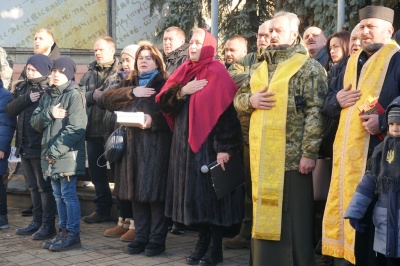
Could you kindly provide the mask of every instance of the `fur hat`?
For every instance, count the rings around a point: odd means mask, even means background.
[[[52,69],[57,69],[63,72],[68,79],[68,80],[72,80],[76,72],[76,65],[74,61],[68,57],[64,56],[62,56],[58,58],[53,62],[53,66]]]
[[[134,44],[126,46],[123,50],[122,49],[121,55],[125,53],[126,54],[130,56],[135,59],[135,55],[137,51],[140,46],[135,44]]]
[[[50,72],[52,68],[52,63],[48,56],[46,56],[42,54],[36,54],[28,58],[26,65],[26,66],[29,64],[33,66],[42,76],[47,76]]]
[[[393,24],[394,15],[394,11],[393,9],[381,6],[367,6],[359,10],[359,17],[360,21],[364,19],[373,18],[381,19],[389,22]]]

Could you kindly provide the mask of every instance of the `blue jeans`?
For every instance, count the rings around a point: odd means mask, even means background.
[[[87,138],[87,143],[88,165],[90,177],[95,189],[96,194],[94,199],[95,207],[95,212],[106,216],[110,215],[110,211],[113,203],[112,200],[112,196],[107,175],[106,161],[103,155],[98,161],[98,159],[104,152],[104,138],[100,137],[93,138]],[[104,167],[97,166],[99,165],[104,166]]]
[[[61,177],[57,179],[51,179],[51,183],[53,188],[53,193],[56,201],[59,219],[59,227],[70,231],[74,233],[80,232],[80,205],[76,191],[77,176],[70,176],[68,181],[67,177]]]

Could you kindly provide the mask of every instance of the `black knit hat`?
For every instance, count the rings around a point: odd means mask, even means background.
[[[76,72],[76,65],[74,61],[68,57],[64,56],[62,56],[58,58],[53,62],[53,66],[52,69],[57,69],[63,72],[68,79],[68,80],[72,80]]]
[[[26,64],[26,65],[30,64],[31,65],[43,76],[47,76],[52,68],[52,63],[48,56],[46,56],[42,54],[35,54],[29,58]]]
[[[400,107],[399,107],[396,106],[391,108],[388,114],[388,124],[395,123],[393,122],[400,123]]]

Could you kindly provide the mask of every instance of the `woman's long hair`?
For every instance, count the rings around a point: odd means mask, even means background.
[[[330,64],[332,64],[333,63],[330,52],[330,43],[332,39],[336,37],[339,38],[343,51],[343,57],[341,60],[345,59],[346,58],[350,55],[349,47],[350,37],[351,33],[345,30],[343,30],[336,33],[335,33],[328,38],[326,44],[326,48],[328,53],[329,59],[325,67],[326,70],[329,70]]]

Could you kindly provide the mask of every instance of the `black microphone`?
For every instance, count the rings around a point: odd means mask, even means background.
[[[208,173],[210,169],[211,168],[217,165],[218,165],[220,164],[216,161],[215,161],[211,163],[210,164],[201,166],[201,169],[200,169],[202,173]]]

